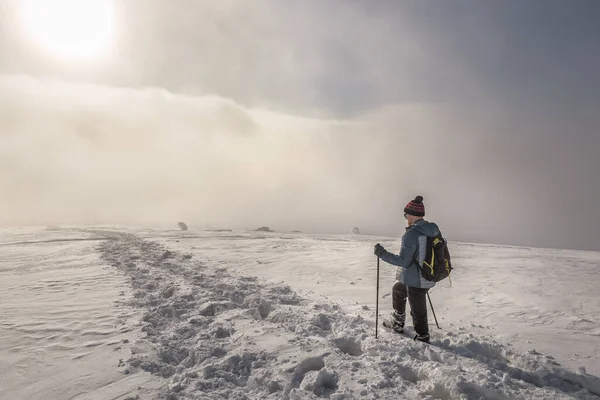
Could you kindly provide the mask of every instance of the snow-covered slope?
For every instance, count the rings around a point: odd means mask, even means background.
[[[160,387],[158,398],[183,399],[237,398],[346,399],[356,398],[515,399],[600,398],[598,298],[594,291],[600,255],[596,253],[453,244],[455,270],[452,289],[445,283],[430,292],[442,329],[431,326],[433,341],[429,346],[380,329],[379,339],[374,339],[375,263],[371,245],[379,240],[392,250],[395,241],[359,236],[321,236],[296,234],[106,229],[4,232],[0,245],[1,301],[0,398],[54,398],[99,399],[152,398],[152,388]],[[382,264],[380,311],[383,317],[391,310],[389,292],[393,279],[393,268]],[[52,346],[68,343],[63,360],[47,353]],[[77,383],[77,376],[103,377],[101,382]],[[23,339],[27,328],[32,340]],[[50,335],[52,323],[58,331]]]
[[[148,385],[153,389],[158,388],[149,383],[157,379],[147,376],[125,377],[117,368],[118,360],[129,358],[130,352],[123,343],[135,339],[137,334],[132,322],[140,318],[139,310],[123,307],[116,308],[114,302],[129,289],[127,277],[115,272],[114,268],[102,264],[95,248],[104,238],[77,230],[26,229],[0,230],[0,399],[79,399],[103,387],[102,393],[124,393],[138,386]],[[100,399],[109,397],[94,397]]]

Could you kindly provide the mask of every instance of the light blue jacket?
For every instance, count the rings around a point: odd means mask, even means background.
[[[434,223],[429,222],[425,220],[419,220],[407,228],[402,238],[401,250],[398,256],[387,251],[379,257],[384,261],[390,264],[397,265],[396,280],[403,283],[408,286],[419,288],[432,288],[436,283],[427,280],[422,277],[419,266],[425,260],[427,237],[431,237],[436,236],[439,232],[438,226]]]

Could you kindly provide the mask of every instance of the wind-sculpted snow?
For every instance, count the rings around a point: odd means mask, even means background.
[[[0,230],[0,400],[85,400],[124,399],[133,391],[143,399],[155,391],[161,380],[149,374],[122,374],[117,367],[119,360],[129,357],[131,343],[140,335],[136,323],[140,318],[141,312],[130,307],[115,308],[115,301],[129,292],[128,277],[109,266],[102,263],[95,249],[103,236],[91,237],[90,233],[75,229],[47,230],[43,226]]]
[[[164,377],[166,384],[159,398],[176,399],[396,399],[573,399],[599,399],[600,380],[593,376],[572,372],[558,365],[552,358],[536,353],[520,354],[507,345],[465,331],[447,332],[434,330],[431,345],[415,342],[405,337],[384,331],[375,340],[372,311],[350,313],[333,301],[302,298],[286,285],[260,282],[257,278],[238,275],[186,254],[168,249],[164,245],[128,234],[115,233],[99,246],[103,260],[129,275],[133,292],[127,303],[143,310],[143,336],[133,344],[131,357],[123,366],[125,374],[140,370]]]

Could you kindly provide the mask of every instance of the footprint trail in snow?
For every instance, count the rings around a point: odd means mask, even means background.
[[[167,383],[161,397],[171,399],[379,399],[512,399],[517,398],[574,399],[600,399],[600,379],[593,376],[575,373],[560,366],[549,357],[538,354],[520,354],[505,344],[464,332],[434,332],[430,346],[385,331],[375,340],[373,315],[366,309],[363,314],[351,314],[333,302],[315,301],[301,297],[284,284],[266,284],[255,278],[238,276],[224,269],[215,268],[188,255],[169,250],[164,245],[126,233],[109,233],[110,238],[98,246],[103,259],[130,277],[133,292],[127,303],[143,310],[142,331],[147,335],[134,343],[131,358],[123,364],[124,372],[129,373],[139,369],[164,377]]]

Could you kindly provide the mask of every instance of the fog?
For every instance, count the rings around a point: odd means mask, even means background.
[[[538,27],[514,22],[491,23],[482,10],[497,10],[492,2],[473,8],[479,18],[473,20],[428,2],[418,4],[383,2],[372,8],[358,2],[291,2],[288,8],[266,0],[250,8],[243,2],[171,2],[121,3],[118,39],[111,59],[85,64],[56,60],[30,46],[18,33],[18,20],[9,17],[12,0],[0,7],[0,76],[0,225],[118,224],[176,227],[179,220],[194,228],[254,228],[265,225],[273,229],[329,233],[348,232],[357,225],[363,233],[401,235],[404,225],[403,206],[416,195],[424,195],[428,218],[438,223],[449,240],[599,250],[600,222],[600,122],[594,68],[599,58],[581,37],[560,37],[561,45],[544,55],[529,34],[551,32],[546,26]],[[568,49],[569,56],[548,68],[540,68],[543,60],[554,60]]]
[[[577,196],[570,195],[569,186],[579,188],[576,179],[594,179],[592,174],[569,177],[569,170],[581,173],[591,158],[582,158],[581,172],[559,162],[561,149],[553,151],[541,142],[528,143],[496,126],[496,134],[477,139],[473,133],[494,125],[471,118],[465,123],[458,110],[414,104],[380,109],[350,120],[316,120],[279,114],[263,109],[249,109],[218,97],[189,97],[157,89],[140,90],[73,84],[23,77],[13,77],[0,80],[2,109],[0,153],[1,223],[54,225],[111,223],[174,226],[181,219],[193,227],[250,228],[266,225],[274,229],[316,232],[349,232],[354,225],[369,233],[396,234],[402,232],[402,206],[416,194],[424,194],[428,215],[444,227],[447,235],[461,240],[543,244],[548,229],[561,229],[561,223],[577,223],[577,213],[549,214],[550,207],[591,206],[590,200],[597,200],[597,185]],[[546,176],[564,171],[555,181],[535,178],[542,169]],[[565,197],[545,198],[548,186]]]
[[[410,189],[377,192],[377,187],[395,175],[392,171],[386,172],[386,162],[374,162],[386,155],[388,145],[378,142],[378,134],[369,135],[376,120],[360,119],[344,121],[306,119],[274,113],[263,109],[248,109],[218,97],[193,97],[173,94],[159,89],[137,90],[73,84],[23,77],[13,77],[0,80],[2,109],[7,111],[1,121],[1,190],[3,194],[0,220],[6,224],[53,224],[114,223],[172,225],[182,219],[192,226],[237,227],[270,226],[275,229],[297,229],[313,231],[348,231],[356,224],[378,228],[393,227],[399,223],[397,211],[391,216],[396,219],[391,225],[384,217],[386,212],[381,206],[411,195]],[[403,186],[401,179],[386,184]],[[400,197],[390,202],[390,195]]]

